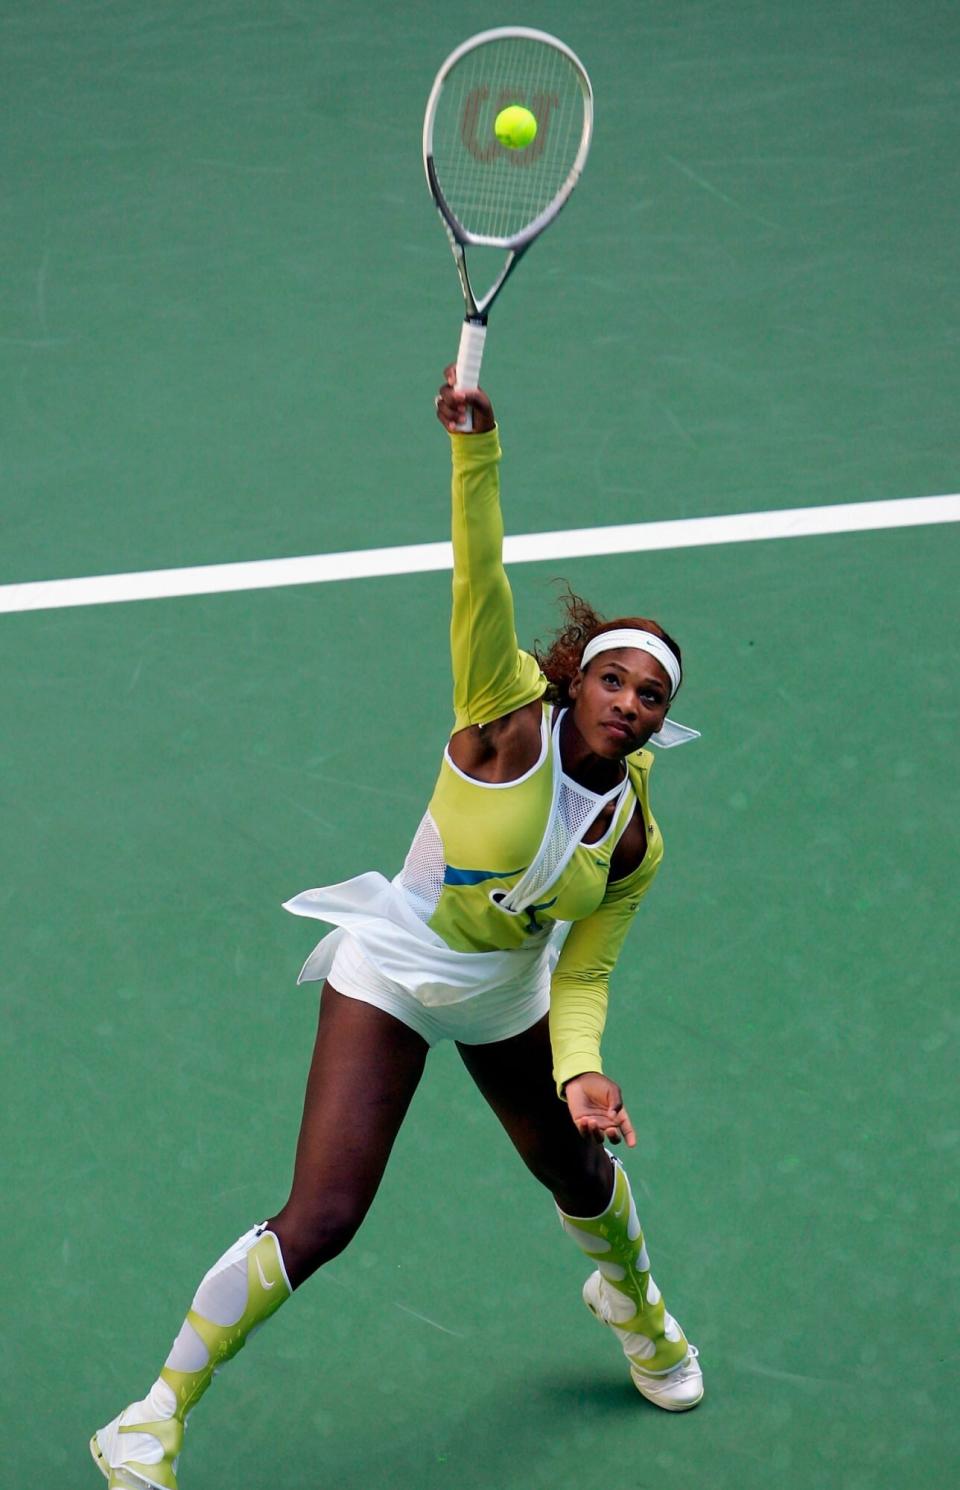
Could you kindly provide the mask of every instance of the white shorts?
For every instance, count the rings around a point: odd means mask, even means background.
[[[328,977],[331,986],[340,993],[382,1009],[416,1031],[431,1046],[444,1039],[452,1039],[465,1044],[486,1044],[504,1040],[521,1033],[537,1023],[549,1010],[549,972],[545,969],[530,988],[529,969],[522,977],[454,1003],[426,1007],[401,985],[386,978],[364,955],[356,939],[346,934],[339,944]]]

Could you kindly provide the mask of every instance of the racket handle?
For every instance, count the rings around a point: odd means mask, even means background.
[[[487,328],[486,322],[466,318],[463,323],[457,358],[455,387],[457,391],[472,391],[478,388]],[[463,423],[459,427],[462,432],[471,432],[473,427],[472,410],[468,406]]]

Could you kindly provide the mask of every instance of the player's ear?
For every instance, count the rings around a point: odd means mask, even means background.
[[[579,694],[582,688],[583,676],[582,670],[578,669],[571,680],[568,686],[568,695],[571,699],[575,699]]]

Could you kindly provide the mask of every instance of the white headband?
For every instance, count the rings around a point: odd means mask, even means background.
[[[583,651],[580,665],[582,671],[594,657],[607,650],[629,647],[646,652],[659,662],[669,677],[671,685],[670,700],[675,696],[681,681],[681,669],[675,654],[661,638],[645,630],[623,628],[602,633],[592,638]],[[660,731],[650,737],[649,742],[662,748],[669,748],[699,737],[701,733],[667,718]]]
[[[680,685],[681,671],[676,656],[661,638],[645,630],[623,628],[604,632],[594,637],[584,649],[580,665],[583,670],[591,659],[603,651],[627,647],[643,651],[654,657],[661,665],[669,676],[671,684],[670,699],[674,697]]]

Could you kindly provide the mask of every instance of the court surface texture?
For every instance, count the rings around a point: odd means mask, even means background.
[[[492,316],[484,376],[502,424],[504,513],[511,536],[628,527],[613,553],[532,544],[511,568],[522,640],[548,635],[562,577],[606,612],[655,615],[681,640],[688,668],[676,712],[703,740],[657,758],[652,787],[667,857],[615,975],[604,1055],[642,1135],[628,1162],[660,1287],[702,1354],[708,1395],[693,1415],[664,1415],[636,1396],[616,1345],[579,1303],[584,1266],[448,1047],[435,1052],[364,1230],[223,1373],[191,1422],[180,1484],[307,1490],[550,1490],[561,1484],[740,1490],[875,1490],[954,1483],[957,1475],[956,744],[957,500],[906,526],[860,525],[861,506],[957,494],[958,17],[955,5],[834,3],[529,4],[466,14],[437,3],[31,3],[0,6],[3,96],[3,536],[0,569],[5,1315],[0,1368],[5,1486],[96,1487],[87,1436],[153,1380],[202,1272],[240,1232],[284,1201],[315,1020],[316,991],[293,986],[314,930],[279,909],[293,892],[374,868],[396,872],[429,795],[450,717],[447,572],[434,546],[447,538],[448,453],[431,398],[459,334],[459,288],[418,160],[421,110],[437,65],[470,30],[520,20],[562,35],[585,59],[598,96],[595,148],[572,204],[521,267]],[[303,558],[314,577],[139,599],[111,599],[107,577]],[[833,531],[774,537],[764,513],[848,506]],[[688,521],[740,514],[737,541],[714,542]],[[356,561],[351,579],[331,554],[398,553],[393,573]],[[35,585],[96,580],[68,603]]]

